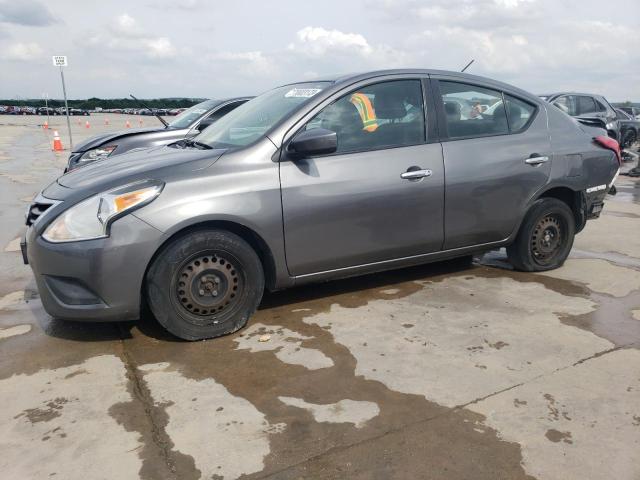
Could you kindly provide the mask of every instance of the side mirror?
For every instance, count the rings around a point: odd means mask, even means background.
[[[289,152],[302,157],[327,154],[334,153],[337,149],[337,137],[336,132],[321,128],[315,128],[313,129],[304,131],[298,134],[290,143],[288,147]]]
[[[211,118],[206,118],[201,121],[197,127],[197,131],[201,132],[215,122],[215,119]]]

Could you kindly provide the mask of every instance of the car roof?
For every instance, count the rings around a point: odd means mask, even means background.
[[[348,84],[381,76],[398,75],[437,75],[451,77],[472,83],[480,83],[486,86],[500,89],[504,89],[518,92],[522,95],[537,99],[537,97],[531,93],[509,84],[489,78],[457,71],[452,71],[433,69],[406,68],[408,69],[387,69],[328,76],[322,77],[318,79],[300,81],[287,84],[301,83],[330,82],[336,85]]]

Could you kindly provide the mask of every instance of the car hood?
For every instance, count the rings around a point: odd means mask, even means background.
[[[117,186],[145,179],[153,179],[164,180],[168,177],[174,176],[206,168],[214,164],[226,149],[211,149],[207,150],[191,149],[180,149],[169,147],[159,147],[127,153],[111,158],[95,162],[61,176],[43,192],[44,197],[63,200],[72,193],[67,190],[81,190],[84,196],[104,191]]]
[[[153,127],[130,129],[106,133],[94,136],[73,146],[73,153],[83,152],[103,145],[108,142],[111,142],[118,139],[137,135],[147,133],[162,131],[166,130],[165,127]]]

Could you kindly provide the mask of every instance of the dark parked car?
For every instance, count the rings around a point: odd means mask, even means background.
[[[621,139],[620,132],[620,127],[615,110],[603,96],[599,95],[583,93],[555,93],[551,94],[540,95],[540,97],[554,105],[567,114],[583,122],[599,126],[607,130],[607,134],[618,141]]]
[[[69,115],[72,116],[88,116],[90,115],[88,111],[86,110],[75,108],[69,108]],[[66,115],[66,111],[65,107],[60,107],[56,109],[56,111],[58,115]]]
[[[616,113],[621,129],[621,139],[620,143],[622,148],[629,148],[638,140],[640,131],[640,121],[620,109],[616,109]]]
[[[637,120],[640,120],[640,108],[638,107],[630,107],[620,106],[622,107],[618,107],[618,108]]]
[[[55,318],[93,321],[138,319],[144,301],[162,325],[179,337],[192,340],[222,335],[243,327],[260,302],[264,288],[273,289],[469,255],[506,246],[509,259],[517,270],[545,271],[562,265],[587,219],[599,217],[607,191],[620,168],[619,144],[605,135],[595,138],[592,131],[537,97],[507,84],[463,73],[425,70],[389,70],[286,85],[273,89],[240,106],[198,135],[193,141],[131,153],[84,167],[59,178],[35,198],[28,214],[23,254],[32,268],[45,310]],[[457,106],[459,97],[493,107],[477,115],[462,116]]]
[[[37,110],[37,114],[40,115],[58,115],[58,113],[56,109],[52,107],[39,107]]]
[[[133,149],[137,149],[165,145],[196,135],[217,120],[247,101],[250,97],[240,97],[223,100],[208,100],[192,107],[173,119],[169,123],[167,127],[160,125],[156,127],[130,129],[112,133],[105,133],[91,138],[74,146],[74,150],[70,155],[66,172],[97,160],[125,153]]]

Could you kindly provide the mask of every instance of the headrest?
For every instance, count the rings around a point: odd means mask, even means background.
[[[408,114],[404,104],[403,97],[390,95],[386,95],[382,95],[376,96],[374,103],[375,114],[378,119],[397,119],[405,117]]]
[[[322,127],[334,131],[349,129],[351,128],[362,129],[363,123],[357,108],[351,102],[347,101],[341,100],[327,108],[323,118]]]
[[[456,102],[444,102],[445,111],[446,115],[454,116],[458,115],[459,116],[461,112],[461,107],[459,106],[461,105]]]
[[[522,110],[519,106],[513,104],[508,105],[509,120],[513,123],[514,120],[521,120]]]

